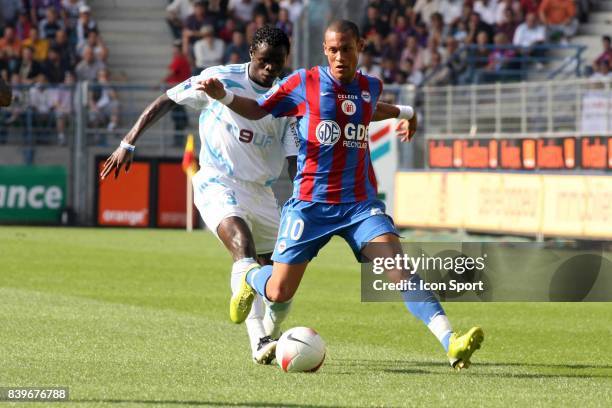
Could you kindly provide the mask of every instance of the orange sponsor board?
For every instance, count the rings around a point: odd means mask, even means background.
[[[581,164],[583,168],[592,169],[605,169],[607,166],[607,147],[605,138],[601,137],[586,137],[581,139]]]
[[[522,169],[521,154],[521,140],[501,140],[501,149],[500,153],[501,159],[501,167],[505,169]]]
[[[186,223],[186,174],[182,168],[181,163],[160,163],[158,167],[158,196],[156,221],[158,227],[185,227]],[[198,213],[194,210],[194,214]]]
[[[394,217],[398,226],[449,228],[464,228],[470,230],[532,234],[540,233],[547,236],[583,237],[612,239],[612,176],[592,176],[458,172],[403,172],[396,175],[396,203]]]
[[[484,140],[463,140],[463,166],[467,168],[489,168],[489,156],[488,141]]]
[[[99,181],[98,204],[98,210],[97,219],[99,225],[114,226],[121,226],[144,227],[149,225],[149,210],[150,206],[149,199],[150,164],[142,162],[135,162],[131,164],[130,170],[127,174],[123,172],[119,178],[115,179],[112,175],[103,181]],[[104,162],[99,162],[98,174],[102,170]]]
[[[431,140],[428,145],[429,149],[428,155],[429,157],[429,166],[435,168],[448,168],[452,167],[453,163],[453,153],[452,142],[443,140],[439,140],[435,141]]]

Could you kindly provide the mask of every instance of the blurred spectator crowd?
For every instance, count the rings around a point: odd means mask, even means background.
[[[586,21],[591,5],[590,0],[370,0],[361,28],[366,44],[360,65],[362,70],[378,76],[388,83],[440,86],[452,84],[485,83],[523,79],[518,73],[524,73],[528,69],[544,69],[546,45],[557,44],[565,45],[576,33],[579,23]],[[598,62],[595,67],[598,73],[605,63]]]
[[[190,0],[172,0],[167,7],[167,22],[177,42],[176,46],[181,48],[174,53],[173,64],[180,67],[182,72],[186,74],[187,63],[192,73],[198,73],[203,69],[214,65],[242,63],[249,61],[249,45],[257,29],[265,25],[271,25],[282,29],[290,38],[295,25],[301,14],[303,7],[302,0],[285,0],[281,1],[265,0],[260,1],[250,0],[210,0],[206,1]],[[184,74],[182,77],[172,77],[173,82],[186,79]],[[170,70],[175,74],[179,70]]]
[[[106,67],[108,52],[90,8],[84,0],[0,0],[0,75],[13,86],[14,99],[10,108],[0,111],[0,143],[5,142],[10,126],[23,126],[24,132],[34,136],[35,142],[48,143],[56,141],[60,144],[66,144],[66,127],[74,110],[74,84],[78,81],[91,81],[88,110],[90,126],[116,128],[118,117],[118,99],[109,84],[109,73]]]

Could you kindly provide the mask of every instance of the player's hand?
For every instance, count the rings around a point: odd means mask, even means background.
[[[194,88],[198,91],[202,91],[209,95],[212,98],[217,100],[223,98],[226,94],[225,88],[222,82],[215,78],[210,78],[203,81],[198,82],[198,85]]]
[[[395,130],[398,137],[400,137],[401,142],[409,142],[412,138],[416,132],[417,128],[417,117],[416,112],[412,119],[408,120],[400,120],[396,126]]]
[[[109,173],[114,170],[115,176],[115,180],[119,175],[121,169],[125,164],[125,172],[128,173],[130,167],[133,160],[133,153],[119,146],[107,159],[102,170],[100,174],[100,179],[104,180]]]

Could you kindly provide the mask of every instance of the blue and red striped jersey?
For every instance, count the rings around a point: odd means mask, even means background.
[[[299,147],[296,177],[294,181],[293,197],[305,201],[328,203],[351,203],[376,198],[377,192],[377,184],[370,156],[368,137],[368,126],[372,118],[376,103],[382,92],[382,82],[377,78],[359,73],[350,84],[342,84],[332,76],[328,67],[317,66],[307,71],[303,69],[296,71],[257,100],[260,106],[275,117],[294,116],[298,118],[298,131]]]

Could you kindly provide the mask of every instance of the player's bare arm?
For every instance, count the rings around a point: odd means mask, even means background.
[[[372,121],[380,121],[393,118],[401,118],[395,129],[398,136],[402,142],[409,142],[416,132],[418,123],[417,122],[417,115],[411,108],[408,110],[412,110],[411,119],[406,118],[407,113],[401,110],[406,109],[410,107],[402,107],[395,105],[388,104],[383,102],[378,102],[375,109]]]
[[[10,105],[12,98],[12,93],[11,89],[7,83],[1,78],[0,79],[0,106],[5,107]]]
[[[200,81],[195,88],[198,91],[204,91],[213,99],[222,101],[231,94],[233,98],[231,103],[225,103],[231,110],[248,119],[253,120],[258,120],[269,114],[267,111],[260,107],[256,100],[227,93],[224,86],[217,78],[210,78],[203,81]]]
[[[160,96],[143,111],[137,121],[123,139],[121,144],[109,157],[106,161],[99,178],[104,179],[110,172],[114,170],[116,179],[119,175],[121,169],[125,164],[125,172],[127,173],[133,160],[133,151],[129,149],[129,145],[133,146],[144,131],[154,124],[166,114],[174,108],[177,104],[173,101],[165,94]]]

